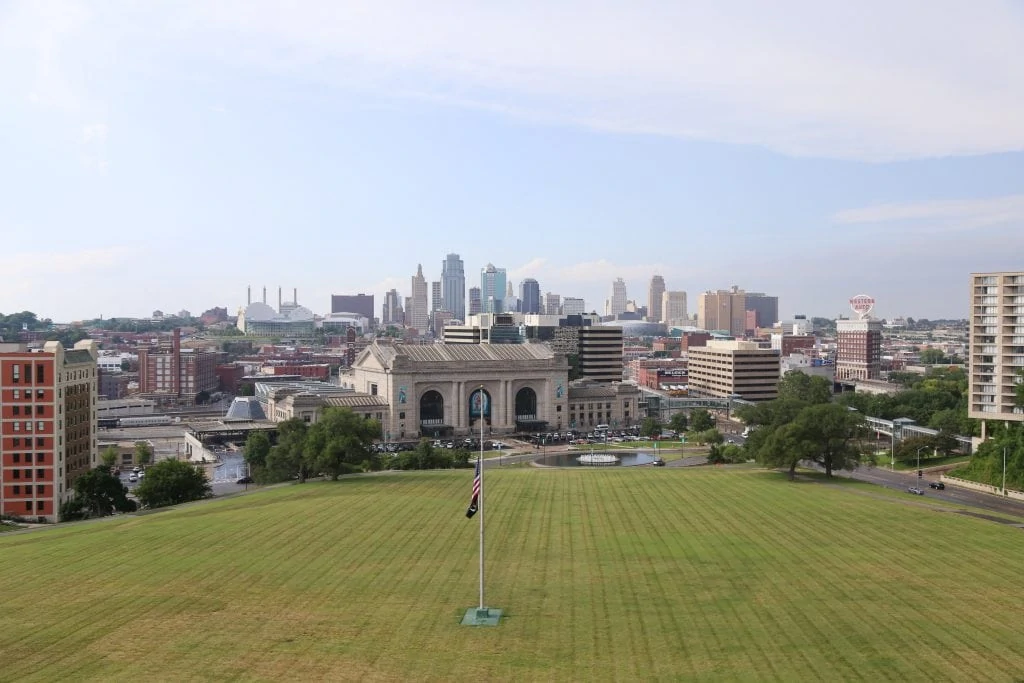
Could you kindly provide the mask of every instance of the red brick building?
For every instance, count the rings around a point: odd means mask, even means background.
[[[218,389],[218,379],[216,368],[222,358],[222,353],[180,348],[180,329],[175,329],[169,342],[161,341],[156,346],[139,350],[139,381],[141,394],[160,403],[189,406],[195,403],[196,396],[203,392],[212,393]]]
[[[71,496],[75,479],[97,463],[96,439],[97,359],[98,353],[95,341],[83,340],[67,351],[59,342],[46,342],[42,352],[34,352],[19,344],[0,344],[0,513],[33,520],[57,522],[61,503]]]
[[[298,375],[304,378],[325,381],[330,377],[330,366],[326,364],[275,364],[262,367],[263,374],[278,375]]]
[[[242,379],[245,375],[245,370],[243,366],[235,364],[228,364],[224,365],[218,365],[215,370],[218,380],[218,390],[236,395],[239,393],[240,384]]]

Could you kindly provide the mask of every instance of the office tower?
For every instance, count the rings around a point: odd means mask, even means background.
[[[502,301],[506,295],[506,270],[502,268],[497,268],[489,262],[486,267],[481,270],[481,298],[482,312],[495,313],[502,312]]]
[[[544,313],[547,315],[557,315],[561,314],[561,306],[560,295],[549,292],[545,294],[544,301]]]
[[[689,390],[692,396],[727,398],[737,395],[746,400],[763,401],[777,398],[780,373],[780,359],[778,350],[760,348],[758,343],[733,340],[710,340],[703,346],[691,347],[687,349]]]
[[[391,289],[385,295],[385,299],[382,311],[382,325],[404,324],[402,301],[396,289]]]
[[[651,280],[649,288],[648,307],[648,320],[654,322],[658,322],[666,320],[662,316],[662,311],[663,295],[665,291],[665,283],[664,278],[660,275],[654,275]]]
[[[431,281],[431,298],[430,309],[431,313],[440,310],[445,310],[442,291],[442,281]]]
[[[181,349],[181,328],[174,328],[169,340],[163,341],[154,346],[138,349],[139,377],[139,389],[142,397],[152,399],[162,404],[179,405],[193,405],[198,394],[216,392],[219,381],[215,370],[221,361],[221,353],[197,349]]]
[[[411,318],[413,307],[413,300],[411,296],[404,297],[403,318],[403,325],[410,327],[412,326],[412,318]]]
[[[763,293],[747,292],[745,304],[746,310],[755,312],[755,326],[759,328],[767,328],[772,327],[779,321],[778,308],[778,296],[770,296]]]
[[[982,421],[982,438],[986,438],[989,427],[987,422],[991,420],[1024,422],[1024,410],[1015,403],[1017,385],[1024,381],[1024,318],[1024,272],[971,273],[969,364],[969,417]]]
[[[331,295],[331,313],[355,313],[366,318],[372,322],[375,310],[374,299],[374,295],[368,295],[360,293],[355,295]]]
[[[464,264],[459,255],[451,252],[446,257],[442,265],[442,295],[444,303],[443,308],[451,312],[455,319],[465,322],[466,316],[466,288]]]
[[[423,276],[422,265],[418,263],[417,273],[411,279],[411,309],[409,313],[410,326],[414,328],[421,334],[427,333],[429,325],[429,315],[427,286],[427,282]]]
[[[835,376],[836,380],[849,379],[879,379],[881,374],[881,345],[883,322],[878,320],[864,318],[856,320],[837,320],[837,354],[835,368]]]
[[[661,321],[668,325],[684,325],[688,323],[687,304],[687,296],[685,291],[665,291],[662,295],[662,300],[660,305],[661,313]]]
[[[97,344],[91,340],[83,340],[67,351],[59,341],[46,342],[41,352],[28,350],[26,344],[0,343],[0,404],[3,416],[3,432],[0,439],[0,514],[24,518],[34,521],[58,522],[60,504],[71,498],[75,480],[97,464]]]
[[[476,315],[482,313],[482,293],[480,287],[471,287],[469,290],[469,315]]]
[[[627,311],[627,293],[626,286],[622,278],[617,278],[612,284],[610,299],[606,300],[605,315],[610,316],[617,316]]]
[[[538,281],[531,278],[527,278],[522,281],[520,285],[520,307],[522,313],[543,313],[542,309],[540,289]]]
[[[746,327],[745,305],[745,292],[734,285],[730,290],[707,291],[701,294],[698,301],[698,327],[708,331],[718,330],[726,331],[733,336],[740,337],[744,335]]]
[[[623,378],[623,328],[618,326],[595,325],[577,327],[579,369],[582,377],[601,382],[621,382]]]
[[[585,301],[583,298],[569,297],[565,297],[562,302],[562,315],[580,315],[586,313]]]

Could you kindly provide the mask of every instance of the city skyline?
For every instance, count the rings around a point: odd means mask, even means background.
[[[536,278],[543,291],[584,298],[590,310],[602,311],[610,282],[621,276],[639,304],[653,274],[662,274],[669,289],[691,294],[737,286],[779,296],[781,314],[838,315],[855,293],[872,294],[880,317],[965,318],[969,304],[961,289],[971,272],[1015,270],[1024,246],[1024,12],[1010,2],[985,5],[865,2],[845,8],[806,3],[777,6],[571,6],[550,10],[542,22],[530,8],[494,4],[445,13],[414,4],[397,13],[375,5],[360,10],[312,1],[297,10],[267,2],[232,8],[204,4],[96,3],[68,0],[60,4],[15,2],[0,7],[0,85],[9,96],[0,112],[6,200],[1,208],[0,311],[32,310],[59,321],[225,306],[234,314],[249,283],[277,281],[299,287],[304,304],[321,312],[332,293],[365,292],[380,301],[423,262],[435,282],[446,250],[459,253],[471,277],[488,262],[502,264],[511,282]]]

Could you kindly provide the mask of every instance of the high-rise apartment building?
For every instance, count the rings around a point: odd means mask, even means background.
[[[471,287],[469,290],[469,306],[468,315],[476,315],[483,312],[482,299],[482,293],[480,287]]]
[[[428,305],[427,282],[423,276],[422,265],[418,264],[417,273],[411,279],[411,306],[408,310],[408,325],[414,328],[421,334],[425,334],[429,327],[429,310]]]
[[[482,312],[495,313],[503,312],[503,300],[507,295],[506,268],[497,268],[489,262],[486,267],[481,270],[481,298]]]
[[[540,289],[538,281],[531,278],[526,278],[520,284],[520,309],[523,314],[542,313],[542,307]]]
[[[881,346],[883,321],[865,317],[857,320],[841,319],[836,321],[837,331],[837,353],[835,365],[835,380],[878,379],[881,375]]]
[[[685,291],[665,291],[662,295],[662,299],[660,303],[661,317],[661,321],[668,325],[681,325],[688,322],[687,303],[687,295]]]
[[[222,353],[181,348],[180,329],[175,327],[169,340],[164,340],[153,347],[140,349],[138,353],[139,361],[139,389],[143,397],[151,399],[161,404],[189,406],[194,405],[197,397],[202,393],[210,394],[218,390],[219,381],[216,370],[222,359]]]
[[[648,320],[654,322],[664,321],[662,314],[663,293],[666,291],[664,278],[660,275],[654,275],[651,280],[649,287],[648,300]]]
[[[768,328],[772,327],[779,321],[778,306],[778,297],[754,292],[746,292],[745,297],[745,306],[747,311],[754,311],[755,315],[755,326],[758,328]]]
[[[29,351],[25,345],[0,343],[0,514],[50,522],[58,521],[60,504],[71,497],[75,480],[97,464],[97,344],[85,339],[66,351],[60,342],[47,342],[41,352]]]
[[[561,315],[561,304],[560,295],[549,292],[545,294],[544,301],[544,313],[547,315]]]
[[[621,277],[612,282],[611,294],[610,298],[606,301],[605,315],[610,316],[618,316],[627,311],[627,292],[626,285]]]
[[[443,308],[451,312],[455,320],[466,322],[466,286],[464,264],[459,255],[454,253],[449,253],[442,264],[442,273],[441,280],[442,286]]]
[[[586,313],[585,301],[583,298],[571,297],[564,297],[562,301],[562,315],[566,316],[573,315],[581,315]]]
[[[780,359],[778,350],[760,348],[757,343],[733,340],[709,340],[705,346],[688,347],[688,359],[687,368],[690,395],[724,398],[738,396],[751,401],[763,401],[777,398],[780,375]]]
[[[734,285],[730,290],[707,291],[701,294],[698,301],[698,326],[707,331],[718,330],[728,331],[733,336],[741,337],[745,334],[746,324],[745,308],[746,304],[745,292]]]
[[[982,421],[982,437],[987,438],[988,420],[1024,422],[1024,410],[1015,403],[1017,384],[1024,382],[1024,290],[1024,272],[971,273],[969,365],[969,417]]]

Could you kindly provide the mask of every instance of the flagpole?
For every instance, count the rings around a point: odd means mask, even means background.
[[[480,543],[479,570],[479,609],[484,610],[484,550],[485,546],[484,535],[484,475],[483,448],[484,430],[485,396],[482,384],[479,389],[480,395],[480,450],[478,458],[480,477],[480,488],[479,503],[480,525],[479,529]]]

